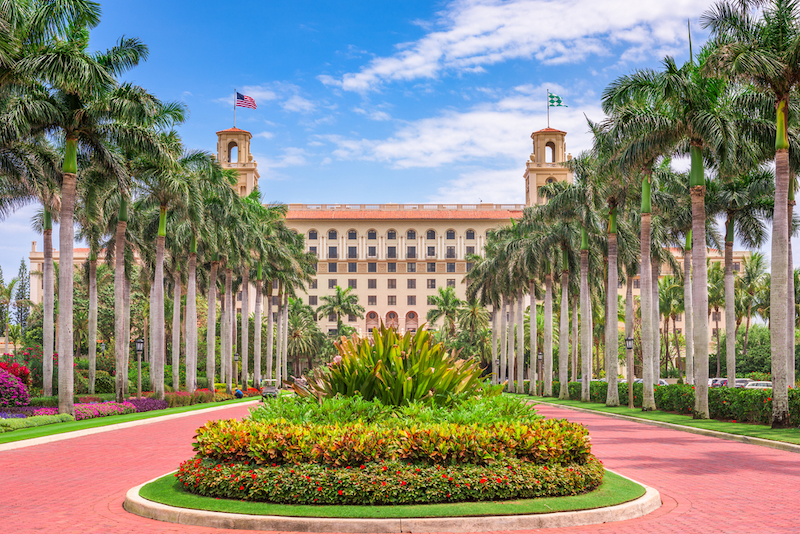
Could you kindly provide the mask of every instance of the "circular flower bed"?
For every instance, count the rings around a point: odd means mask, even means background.
[[[0,369],[0,407],[20,407],[28,405],[30,397],[27,388],[19,378],[7,371]]]

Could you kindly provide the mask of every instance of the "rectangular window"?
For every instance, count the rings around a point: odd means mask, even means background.
[[[391,230],[387,232],[387,239],[390,240],[395,240],[396,238],[396,231],[392,230]]]
[[[407,239],[410,240],[415,240],[416,238],[416,232],[413,230],[409,230],[407,233]]]
[[[314,240],[318,239],[317,231],[313,230],[310,230],[308,234],[308,239],[310,240]]]
[[[353,262],[349,262],[351,263],[348,263],[348,272],[351,273],[356,273],[357,271],[357,263]]]
[[[683,319],[683,318],[682,314],[677,314],[675,318],[676,321],[682,321]]]
[[[396,281],[397,283],[396,279],[388,279],[387,282],[387,288],[390,289],[396,289],[397,286]]]
[[[349,279],[348,282],[348,287],[351,288],[356,289],[357,287],[357,280],[355,279]]]
[[[376,306],[377,304],[377,296],[368,296],[368,305],[371,306]]]
[[[328,257],[331,259],[336,259],[338,258],[338,254],[337,247],[335,246],[330,246],[329,249]]]
[[[466,271],[469,272],[473,269],[474,265],[474,263],[468,262],[466,264]]]
[[[318,297],[314,295],[310,296],[309,297],[309,305],[314,306],[316,306],[318,303]]]
[[[338,264],[334,262],[330,262],[328,265],[328,272],[331,273],[336,273],[338,270]]]
[[[334,230],[330,230],[328,233],[328,239],[331,240],[336,240],[337,238],[337,232]]]
[[[407,266],[407,272],[410,273],[415,273],[416,271],[416,263],[408,263]]]
[[[393,246],[391,246],[387,248],[387,258],[391,259],[395,259],[397,256],[397,247]]]
[[[433,230],[428,230],[426,233],[426,239],[431,240],[437,239],[436,238],[436,232]]]
[[[241,291],[237,293],[237,301],[241,301],[242,299],[242,293]]]
[[[272,302],[273,306],[275,306],[279,305],[280,301],[279,302],[279,297],[275,296],[272,297]]]
[[[357,247],[353,246],[349,247],[348,248],[348,258],[351,259],[357,259],[358,256],[357,251]]]
[[[640,279],[635,279],[633,282],[633,288],[638,289],[640,289]]]
[[[377,263],[373,262],[369,262],[368,265],[368,272],[373,273],[377,272]]]
[[[337,317],[335,313],[332,313],[328,315],[328,321],[331,322],[335,322],[337,321]]]
[[[355,315],[349,314],[348,317],[348,322],[356,322],[356,318],[357,319]]]
[[[317,247],[315,246],[311,246],[310,248],[309,246],[309,251],[312,255],[316,257],[317,255]]]
[[[454,263],[447,263],[446,268],[447,272],[450,273],[455,273],[456,271],[456,264]]]
[[[475,247],[473,246],[467,246],[466,249],[466,253],[467,255],[471,255],[475,254]]]
[[[447,279],[447,287],[455,288],[456,286],[456,280],[454,279]]]
[[[278,280],[273,280],[272,285],[273,289],[278,289],[279,283],[278,285]]]
[[[372,246],[368,247],[368,257],[376,257],[377,254],[375,246]]]
[[[453,230],[448,230],[446,233],[446,239],[450,240],[454,240],[455,238],[455,231]]]
[[[450,259],[454,259],[456,258],[456,254],[455,247],[453,246],[448,246],[446,249],[446,258]]]
[[[368,238],[369,240],[373,240],[377,239],[377,233],[375,230],[372,230],[368,231]]]
[[[466,239],[469,240],[474,240],[475,238],[475,234],[474,230],[468,230],[466,233]]]
[[[317,279],[312,279],[309,285],[309,289],[317,289],[318,284]]]
[[[407,288],[410,289],[416,289],[416,279],[408,279],[407,282]]]
[[[721,316],[721,312],[712,312],[712,321],[720,321],[722,320]]]
[[[622,288],[624,284],[623,280],[621,279],[619,279],[618,282],[618,288]]]
[[[733,262],[732,266],[732,270],[735,272],[739,272],[740,270],[740,263],[738,262]]]
[[[427,288],[430,289],[436,289],[436,280],[434,279],[428,279],[427,282]]]
[[[434,263],[427,263],[427,272],[432,273],[436,272],[436,264]]]
[[[433,306],[434,304],[434,297],[433,295],[429,295],[428,297],[427,295],[427,305],[429,306]]]
[[[368,279],[368,288],[371,289],[376,289],[377,287],[377,279]]]
[[[416,247],[414,246],[410,246],[408,247],[407,248],[407,258],[410,259],[416,259]]]
[[[436,256],[436,250],[434,246],[428,246],[427,249],[427,257],[432,258]]]
[[[390,306],[396,306],[397,302],[397,297],[395,296],[388,296],[387,299],[387,304]]]
[[[351,240],[356,240],[357,238],[357,233],[355,230],[352,230],[348,231],[348,239]]]
[[[313,269],[315,273],[318,272],[318,265],[316,262],[312,264]]]
[[[328,287],[329,289],[333,289],[338,285],[337,283],[337,279],[329,279],[328,282]]]
[[[397,264],[393,262],[389,262],[387,265],[387,272],[392,273],[398,272],[397,271]]]
[[[407,305],[411,306],[415,306],[416,304],[416,297],[414,296],[407,296]]]

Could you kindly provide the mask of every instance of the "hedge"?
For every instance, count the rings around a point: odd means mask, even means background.
[[[719,388],[709,388],[709,414],[712,419],[740,422],[770,424],[772,420],[772,390],[767,390],[721,387]],[[657,410],[687,414],[692,414],[694,407],[694,386],[686,384],[676,384],[665,386],[654,386],[654,393]],[[800,390],[793,388],[789,392],[790,425],[794,427],[800,426]],[[605,403],[608,383],[594,380],[590,385],[590,402]],[[581,400],[581,383],[571,382],[568,387],[571,400]],[[634,384],[634,407],[642,407],[643,384]],[[618,384],[620,405],[627,405],[628,393],[628,383]],[[554,381],[553,388],[554,396],[558,397],[559,383]]]
[[[68,414],[59,414],[57,415],[47,415],[33,416],[25,418],[0,419],[0,433],[7,432],[24,428],[34,427],[63,422],[74,421],[74,418]]]
[[[429,423],[410,426],[393,424],[387,422],[366,424],[360,422],[338,425],[297,424],[284,420],[261,422],[246,420],[220,420],[210,421],[198,429],[193,446],[199,457],[225,463],[242,461],[256,465],[292,463],[311,463],[345,467],[380,460],[402,460],[407,462],[488,464],[513,458],[522,459],[541,465],[584,463],[591,457],[591,446],[587,429],[581,425],[564,420],[542,419],[528,424],[512,422],[466,425],[443,423]]]
[[[187,491],[211,497],[290,504],[386,505],[521,499],[551,496],[575,495],[595,489],[602,482],[603,470],[602,463],[592,456],[586,463],[557,466],[536,464],[516,459],[489,466],[458,464],[449,466],[405,463],[396,461],[374,462],[348,467],[330,468],[319,464],[283,465],[255,467],[240,463],[220,464],[195,458],[183,463],[175,475]]]

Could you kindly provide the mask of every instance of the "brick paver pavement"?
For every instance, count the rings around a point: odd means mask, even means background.
[[[553,529],[545,532],[656,533],[713,533],[796,533],[800,531],[800,455],[630,422],[539,404],[538,411],[549,417],[563,417],[586,424],[592,435],[594,452],[608,467],[660,490],[665,505],[646,517],[619,523],[567,529]],[[0,530],[3,534],[41,532],[56,533],[119,533],[224,532],[219,530],[162,523],[128,514],[121,508],[125,493],[131,487],[170,471],[192,454],[191,441],[194,430],[210,418],[241,417],[247,413],[247,407],[235,406],[230,409],[15,450],[0,452]]]

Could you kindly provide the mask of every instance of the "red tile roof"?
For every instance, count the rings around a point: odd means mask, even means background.
[[[552,128],[548,127],[534,132],[532,133],[536,134],[534,133],[552,132],[561,133],[566,135],[566,132]]]
[[[458,220],[507,220],[512,218],[518,218],[522,216],[522,210],[343,210],[289,210],[286,217],[287,220],[353,220],[376,219],[389,220],[393,219],[416,220],[441,219]]]
[[[223,130],[216,132],[218,134],[228,132],[241,132],[250,134],[250,132],[238,128],[232,127],[234,128],[231,128]]]

